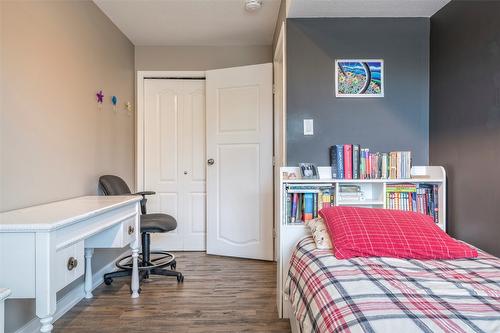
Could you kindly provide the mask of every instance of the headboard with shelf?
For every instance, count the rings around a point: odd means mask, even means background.
[[[277,296],[278,312],[280,316],[287,318],[289,313],[288,302],[283,291],[283,286],[288,270],[288,264],[294,247],[297,241],[308,234],[300,213],[291,220],[293,200],[302,200],[294,197],[294,193],[301,192],[296,190],[299,185],[307,189],[303,191],[318,196],[313,201],[313,218],[322,207],[322,203],[329,204],[320,199],[321,193],[320,188],[330,187],[334,198],[329,202],[336,206],[352,206],[417,211],[435,216],[435,221],[440,228],[446,231],[446,170],[440,166],[413,166],[410,173],[412,178],[398,179],[331,179],[331,167],[318,167],[319,179],[300,179],[300,167],[284,167],[280,169],[280,193],[279,220],[277,224],[278,264],[278,289]],[[343,189],[348,186],[350,193],[344,195]],[[294,173],[297,178],[291,179],[287,176]],[[353,189],[359,191],[359,195],[352,194]],[[300,205],[293,211],[297,214],[297,209],[303,209]]]

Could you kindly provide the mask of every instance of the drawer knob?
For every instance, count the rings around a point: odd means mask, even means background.
[[[131,235],[135,232],[135,227],[133,226],[129,226],[128,229],[128,234]]]
[[[68,260],[67,265],[67,269],[70,271],[77,267],[78,263],[78,260],[76,258],[72,257],[71,256]]]

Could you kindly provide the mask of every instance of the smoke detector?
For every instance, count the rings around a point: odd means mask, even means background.
[[[259,9],[263,6],[263,4],[262,0],[245,0],[245,9],[250,12],[255,11]]]

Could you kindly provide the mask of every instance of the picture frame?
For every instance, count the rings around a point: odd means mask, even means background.
[[[318,179],[319,177],[318,170],[316,166],[314,164],[310,163],[299,163],[300,171],[302,180],[303,179]]]
[[[345,97],[357,98],[378,97],[384,97],[384,59],[335,59],[335,96],[340,98]]]

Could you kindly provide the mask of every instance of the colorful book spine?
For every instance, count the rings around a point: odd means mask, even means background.
[[[292,203],[291,216],[291,223],[296,223],[297,219],[297,215],[298,205],[299,194],[297,193],[293,193]]]
[[[360,145],[356,144],[352,145],[352,163],[353,175],[353,179],[360,179]]]
[[[337,159],[337,178],[339,179],[343,179],[344,177],[344,150],[342,145],[336,145]]]
[[[288,193],[286,197],[286,211],[287,217],[286,215],[286,220],[289,224],[291,221],[291,216],[292,204],[292,200],[293,194],[289,193]]]
[[[344,179],[351,179],[353,178],[352,159],[352,145],[350,144],[345,144],[344,147]]]
[[[438,193],[438,186],[436,185],[433,186],[434,198],[434,204],[435,202],[434,209],[434,219],[435,223],[439,223],[439,207],[438,202],[439,204]]]
[[[360,152],[360,166],[359,171],[360,175],[360,179],[366,179],[366,162],[365,153],[366,149],[361,149]]]
[[[382,153],[381,156],[381,178],[383,179],[387,179],[387,153]]]
[[[329,154],[332,177],[332,179],[337,179],[338,177],[337,158],[337,146],[334,145],[329,148]]]
[[[304,207],[303,220],[306,221],[313,219],[314,215],[313,210],[314,212],[314,195],[316,194],[310,193],[305,193],[303,194],[304,200]]]
[[[396,178],[399,179],[401,178],[401,152],[396,152]]]

